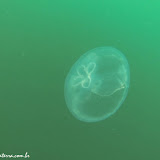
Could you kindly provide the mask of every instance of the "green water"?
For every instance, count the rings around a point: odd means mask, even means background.
[[[27,151],[31,159],[36,160],[54,159],[52,160],[156,160],[160,159],[160,129],[159,125],[160,117],[160,100],[159,102],[160,76],[159,71],[160,65],[159,61],[160,57],[160,23],[159,19],[160,11],[160,1],[138,0],[133,1],[121,0],[110,1],[104,0],[74,0],[62,1],[60,0],[44,1],[0,0],[0,114],[0,124],[1,128],[0,133],[0,153],[11,154],[23,154]],[[101,46],[112,46],[120,50],[126,57],[130,65],[131,79],[128,95],[125,101],[119,110],[111,117],[103,121],[95,123],[86,123],[76,120],[68,110],[64,100],[64,82],[69,70],[76,60],[84,53],[89,50]]]

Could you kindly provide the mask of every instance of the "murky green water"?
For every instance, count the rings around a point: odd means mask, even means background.
[[[0,148],[0,153],[13,154],[23,154],[27,151],[31,159],[38,160],[50,159],[59,160],[154,160],[160,159],[160,141],[159,137],[160,131],[159,125],[160,117],[160,103],[159,99],[160,79],[159,69],[160,65],[159,61],[160,57],[160,23],[159,19],[160,9],[160,1],[137,1],[118,0],[112,1],[96,0],[60,1],[62,0],[46,1],[22,1],[18,0],[6,1],[2,0],[0,3],[0,114],[0,124],[1,128],[0,135],[1,139]],[[74,63],[82,54],[91,49],[103,46],[113,46],[125,54],[129,63],[131,75],[130,80],[130,88],[126,99],[118,111],[112,116],[106,120],[95,123],[86,123],[76,120],[67,109],[64,98],[64,81],[71,67]]]

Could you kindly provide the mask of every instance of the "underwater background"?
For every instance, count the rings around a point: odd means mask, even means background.
[[[136,0],[132,1],[126,0],[67,0],[41,0],[37,1],[9,0],[1,0],[0,3],[0,127],[0,153],[11,154],[24,154],[28,152],[30,159],[39,160],[49,159],[58,160],[156,160],[160,159],[160,129],[159,125],[160,119],[160,61],[160,2],[157,0],[153,1],[147,0]],[[130,68],[130,86],[127,98],[117,112],[106,120],[94,123],[88,123],[82,122],[74,118],[68,110],[64,98],[64,81],[71,67],[80,56],[89,50],[100,46],[112,46],[123,52],[128,61]]]

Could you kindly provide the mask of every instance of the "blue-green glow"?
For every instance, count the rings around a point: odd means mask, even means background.
[[[89,122],[94,122],[106,119],[111,115],[115,113],[121,105],[125,99],[127,95],[130,81],[130,75],[129,66],[127,60],[123,54],[118,50],[112,47],[100,47],[89,51],[80,57],[77,61],[72,67],[66,78],[65,83],[64,93],[67,106],[72,114],[78,119],[82,121]]]

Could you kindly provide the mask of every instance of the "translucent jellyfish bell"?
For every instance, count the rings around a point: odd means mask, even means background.
[[[112,47],[100,47],[89,51],[80,57],[77,61],[72,67],[66,78],[64,91],[65,99],[67,106],[72,114],[78,119],[82,121],[89,122],[94,122],[106,119],[107,118],[116,112],[121,105],[125,99],[127,95],[130,81],[130,75],[129,66],[127,60],[123,54],[118,50]]]

